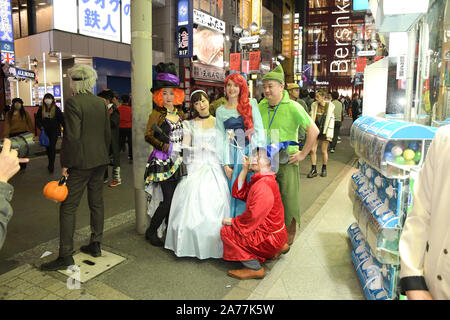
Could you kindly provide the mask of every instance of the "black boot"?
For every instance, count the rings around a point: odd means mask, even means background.
[[[81,246],[80,249],[83,253],[89,254],[94,257],[100,257],[101,255],[101,250],[100,243],[98,242],[93,242],[88,245],[84,246]]]
[[[42,270],[40,271],[50,271],[65,270],[70,266],[75,264],[74,260],[72,256],[68,256],[66,257],[59,257],[55,260],[41,265],[40,269]]]
[[[310,172],[308,173],[307,178],[312,178],[317,176],[318,174],[317,170],[316,169],[316,165],[312,165],[312,168]]]
[[[53,173],[54,171],[54,164],[50,164],[49,163],[48,168],[49,173]]]
[[[322,168],[321,177],[326,177],[327,176],[326,165],[323,165]]]
[[[157,234],[157,230],[153,231],[151,227],[149,227],[146,231],[145,236],[146,240],[148,240],[153,246],[162,247],[164,244],[164,242],[159,238]]]

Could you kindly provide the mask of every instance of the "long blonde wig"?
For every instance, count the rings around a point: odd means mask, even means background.
[[[83,64],[76,64],[68,70],[68,74],[71,80],[71,86],[74,94],[87,93],[91,93],[94,86],[95,86],[97,78],[98,78],[97,73],[91,66]]]

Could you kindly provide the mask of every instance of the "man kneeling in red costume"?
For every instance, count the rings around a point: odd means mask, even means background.
[[[246,202],[246,211],[237,217],[224,219],[222,223],[221,236],[223,243],[223,259],[230,261],[239,261],[244,265],[244,269],[230,270],[227,275],[240,279],[264,278],[264,268],[260,265],[268,259],[275,259],[289,250],[287,243],[287,231],[284,221],[284,210],[278,185],[275,179],[275,173],[271,171],[271,161],[265,148],[258,148],[253,151],[250,160],[244,156],[242,170],[232,189],[232,196]],[[245,181],[249,168],[255,172],[249,183]]]

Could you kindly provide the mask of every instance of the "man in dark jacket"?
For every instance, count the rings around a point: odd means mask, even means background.
[[[109,187],[113,187],[117,186],[121,184],[120,167],[120,130],[119,126],[120,122],[120,114],[118,110],[118,104],[119,104],[114,92],[110,90],[104,90],[97,95],[104,99],[107,105],[110,118],[111,138],[109,151],[110,155],[111,162],[110,163],[113,167],[112,174],[113,178],[111,182],[109,183]],[[108,178],[108,168],[105,173],[104,181],[106,182]],[[117,101],[117,103],[113,102]]]
[[[352,99],[351,107],[352,113],[353,122],[357,121],[356,120],[360,115],[360,103],[358,99],[359,97],[358,93],[354,93]]]
[[[75,214],[85,188],[87,187],[91,221],[91,237],[89,245],[80,247],[81,251],[88,253],[95,257],[101,256],[100,243],[103,235],[104,219],[103,184],[103,177],[109,161],[108,151],[111,139],[110,121],[108,110],[104,101],[91,93],[97,78],[97,72],[90,66],[77,64],[68,71],[74,96],[66,100],[64,113],[65,129],[61,151],[62,174],[67,178],[68,197],[60,205],[60,238],[59,257],[55,260],[42,265],[41,270],[50,271],[62,270],[74,264],[73,255],[75,223]]]

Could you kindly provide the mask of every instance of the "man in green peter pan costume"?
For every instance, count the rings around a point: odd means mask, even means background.
[[[303,160],[309,153],[319,133],[319,130],[314,122],[299,103],[290,99],[288,92],[285,89],[284,72],[282,66],[278,65],[275,69],[268,73],[263,78],[263,91],[265,98],[259,103],[259,107],[264,127],[267,133],[268,140],[268,144],[286,141],[298,141],[298,131],[301,126],[307,135],[307,139],[301,152],[297,146],[289,145],[286,150],[289,156],[289,160],[285,163],[280,162],[276,180],[278,183],[284,208],[285,219],[285,223],[288,230],[288,244],[291,245],[294,240],[296,232],[296,226],[300,221],[299,196],[299,162]]]

